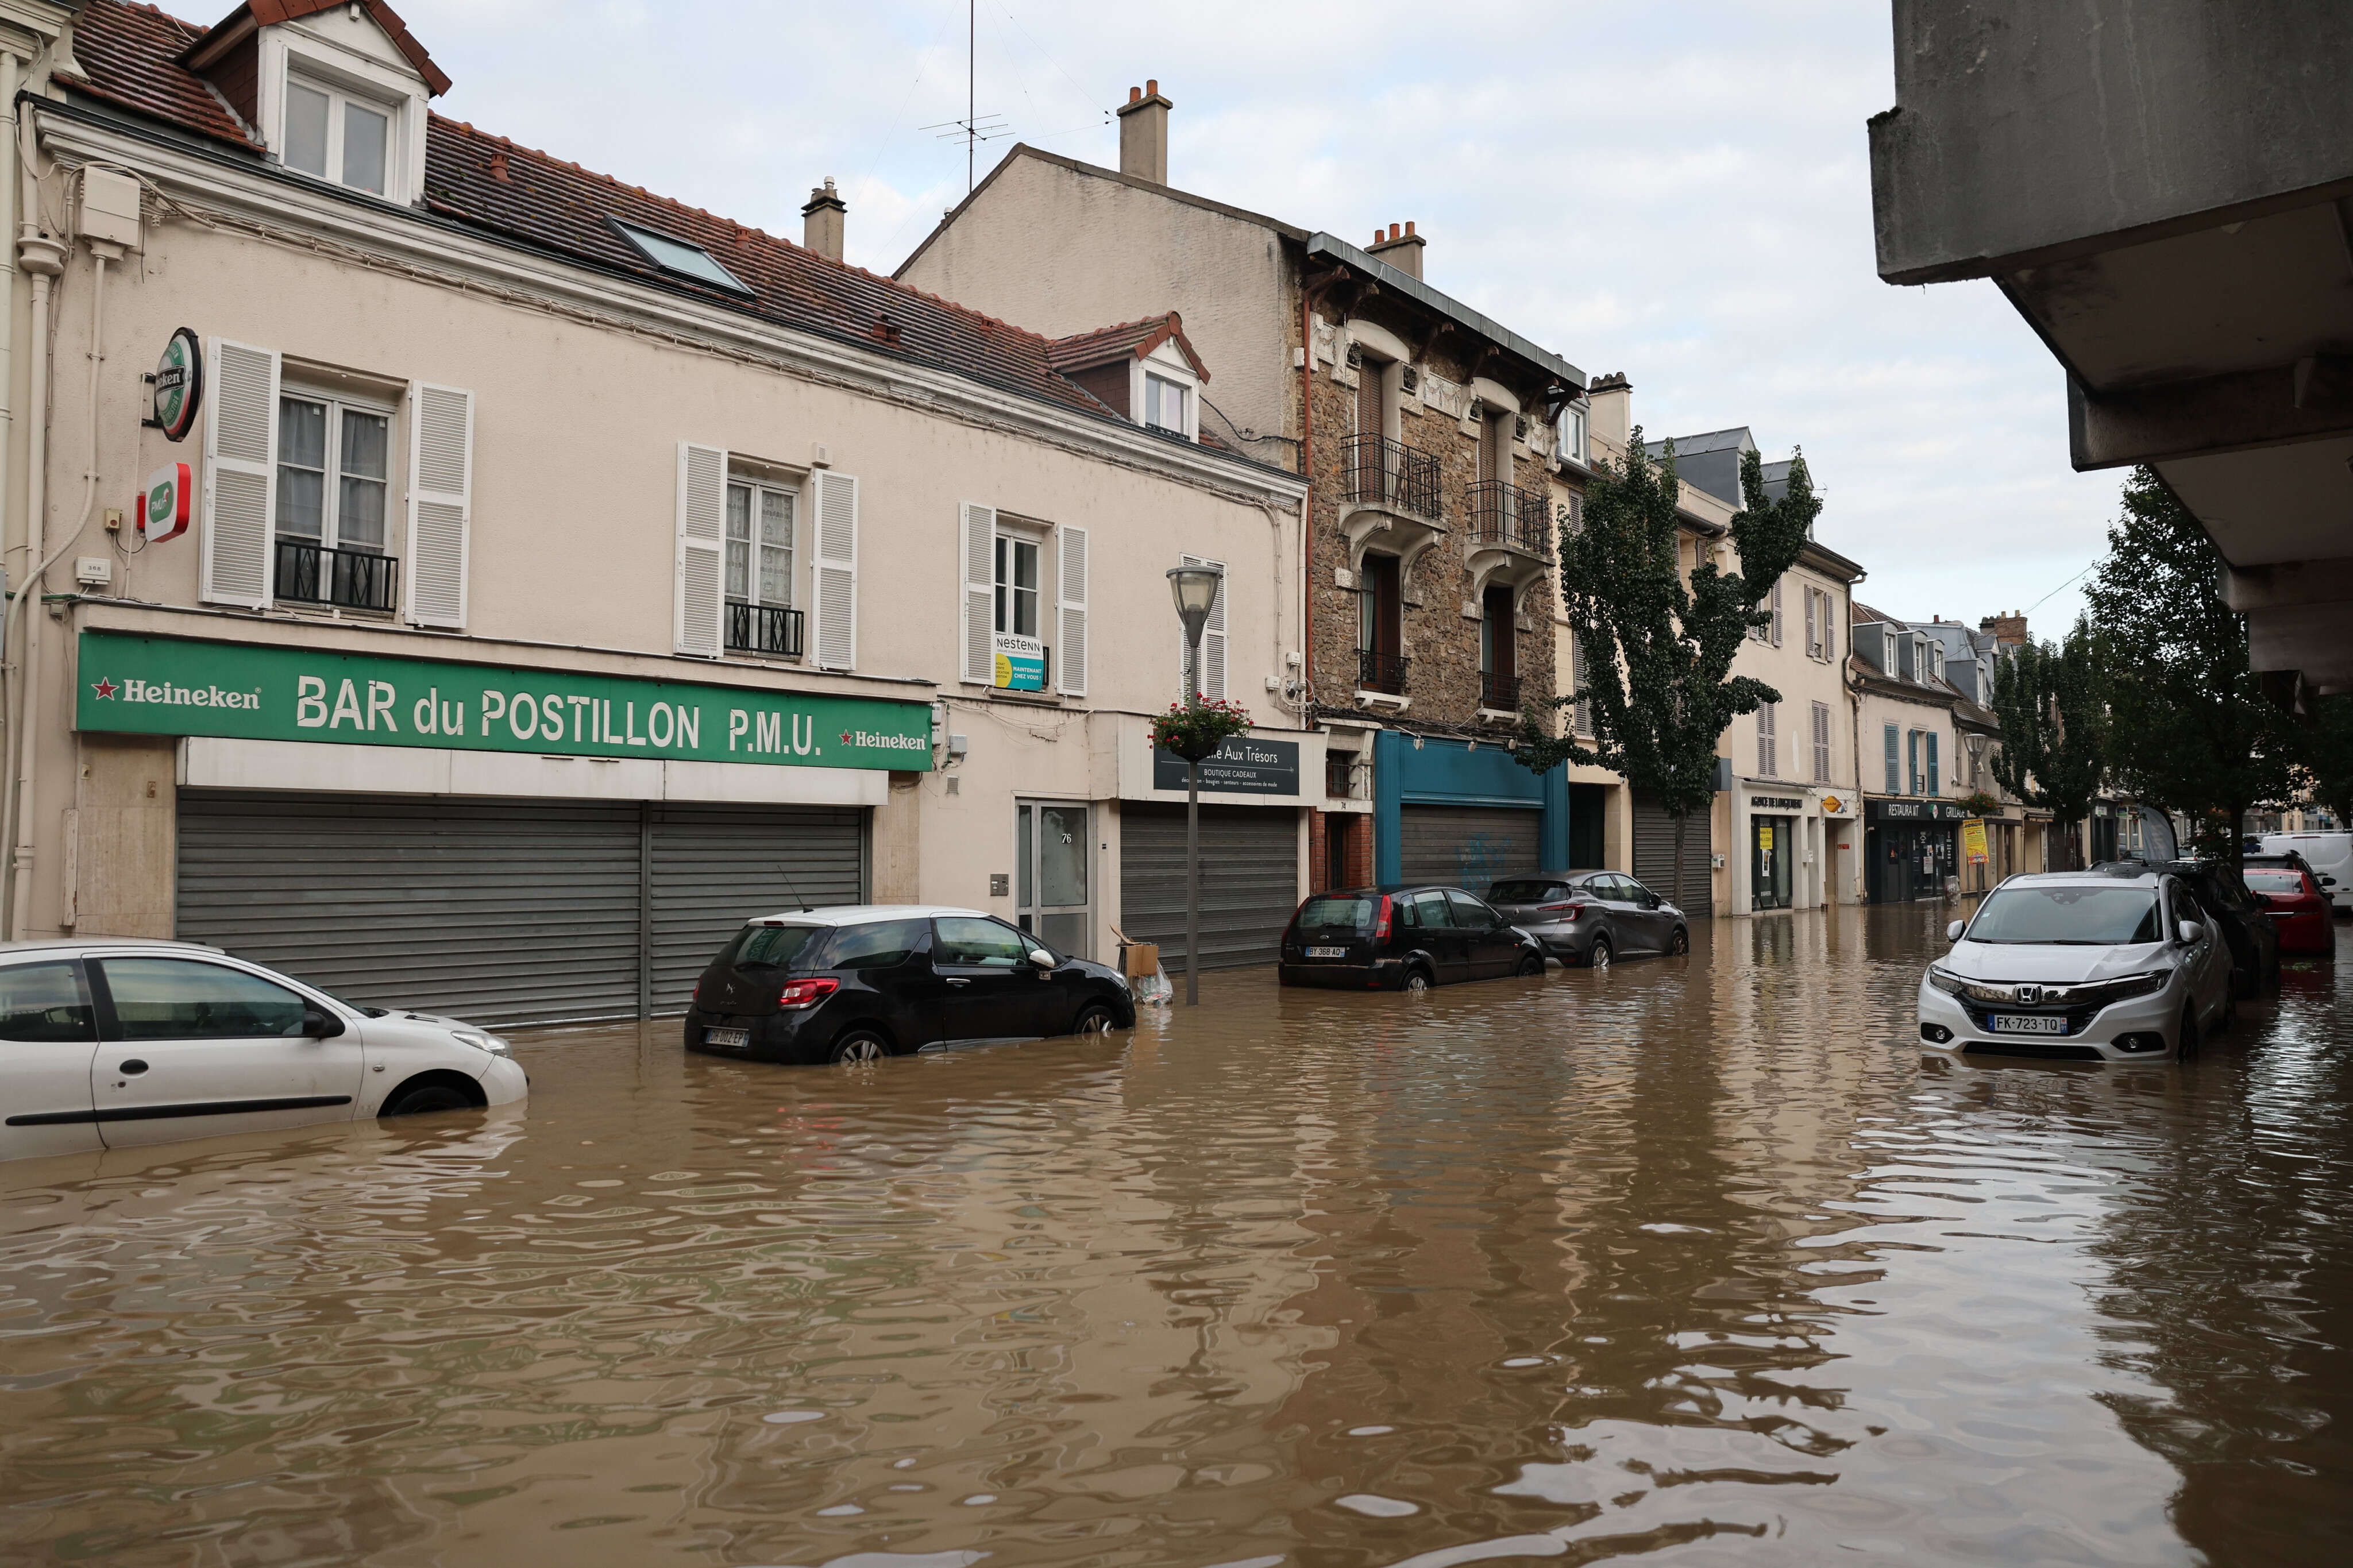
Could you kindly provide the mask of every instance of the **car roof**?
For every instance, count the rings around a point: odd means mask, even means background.
[[[2016,874],[2006,879],[2003,886],[2052,887],[2112,885],[2118,882],[2135,883],[2155,888],[2170,870],[2138,863],[2107,863],[2082,871],[2062,871]]]
[[[840,926],[877,922],[883,921],[955,916],[988,918],[986,912],[962,906],[908,905],[832,905],[750,917],[746,923],[767,925]]]
[[[0,942],[0,958],[47,952],[79,952],[94,948],[132,949],[144,948],[219,955],[225,951],[217,947],[183,940],[103,936],[67,937]]]
[[[1567,879],[1589,877],[1603,874],[1626,874],[1609,872],[1605,868],[1588,868],[1532,870],[1506,874],[1493,879],[1496,882],[1534,879]]]

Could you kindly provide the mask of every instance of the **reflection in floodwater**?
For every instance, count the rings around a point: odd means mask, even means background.
[[[1926,906],[1720,921],[1694,957],[1397,997],[1278,992],[1263,974],[1217,979],[1197,1015],[1151,1014],[1136,1034],[811,1071],[681,1057],[673,1023],[525,1038],[535,1097],[516,1110],[0,1167],[0,1539],[8,1563],[268,1564],[1302,1564],[1308,1568],[1639,1557],[1662,1563],[2334,1563],[2353,1555],[2353,1466],[2343,1440],[2353,1294],[2353,1059],[2329,965],[2292,968],[2281,1000],[2186,1069],[1954,1063],[1913,1047],[1912,988],[1948,910]]]

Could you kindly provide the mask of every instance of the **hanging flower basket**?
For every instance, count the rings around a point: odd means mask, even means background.
[[[1154,719],[1152,731],[1153,744],[1191,763],[1198,763],[1215,753],[1228,738],[1248,732],[1252,724],[1246,710],[1237,704],[1222,700],[1217,701],[1172,704],[1168,710]]]

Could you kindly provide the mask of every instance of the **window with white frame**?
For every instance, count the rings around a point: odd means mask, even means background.
[[[1581,465],[1588,464],[1587,441],[1589,405],[1582,403],[1573,403],[1563,406],[1557,423],[1560,455]]]
[[[995,630],[999,633],[1032,637],[1039,637],[1039,540],[1030,535],[1000,531],[995,542]]]
[[[285,88],[281,144],[283,162],[288,167],[355,189],[380,195],[386,194],[394,158],[396,114],[392,105],[352,94],[341,87],[289,72]]]
[[[397,585],[388,554],[392,540],[389,512],[393,409],[347,395],[314,394],[288,387],[279,396],[275,536],[274,595],[278,599],[390,612],[397,606]]]
[[[1144,422],[1147,426],[1183,437],[1189,432],[1187,403],[1191,389],[1173,378],[1148,372],[1145,376]]]
[[[799,494],[794,487],[734,477],[728,482],[724,529],[723,597],[726,605],[725,647],[744,651],[797,657],[803,650],[800,618],[795,612],[795,566]]]

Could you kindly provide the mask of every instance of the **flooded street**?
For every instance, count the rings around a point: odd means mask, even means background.
[[[528,1107],[0,1168],[0,1534],[9,1563],[374,1564],[1300,1564],[1311,1568],[1630,1558],[1669,1563],[2336,1563],[2352,1559],[2353,1042],[2328,965],[2290,968],[2284,992],[2189,1067],[1954,1066],[1915,1048],[1912,988],[1947,910],[1926,905],[1717,922],[1693,957],[1445,989],[1425,999],[1278,991],[1269,972],[1211,977],[1197,1016],[1150,1014],[1134,1036],[967,1051],[834,1071],[685,1058],[674,1022],[522,1037]]]

